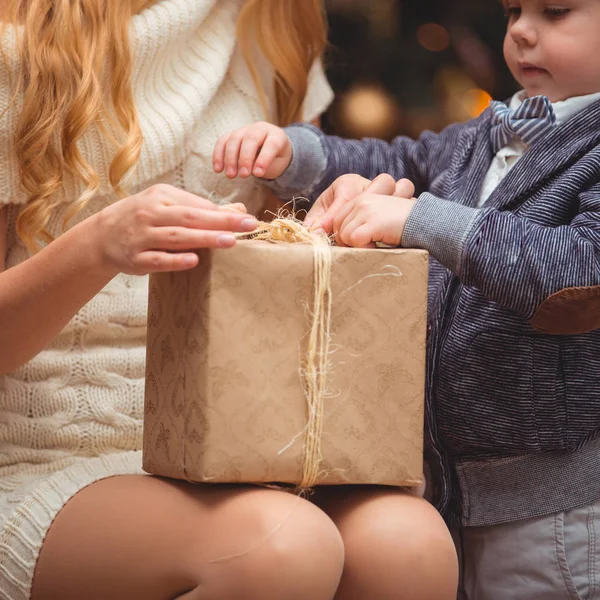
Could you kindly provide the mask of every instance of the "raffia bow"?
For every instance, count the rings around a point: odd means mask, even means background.
[[[248,234],[240,234],[239,238],[263,240],[275,243],[311,243],[314,253],[314,294],[312,312],[312,321],[308,338],[308,346],[301,370],[304,390],[308,408],[308,420],[306,429],[302,480],[298,486],[302,489],[312,488],[318,481],[322,459],[322,440],[325,396],[327,389],[328,361],[331,331],[332,296],[331,291],[331,274],[332,264],[330,239],[323,232],[311,232],[299,221],[292,217],[279,217],[270,222],[261,222],[256,230]]]

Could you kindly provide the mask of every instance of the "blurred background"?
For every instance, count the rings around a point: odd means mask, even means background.
[[[330,27],[330,47],[326,60],[328,77],[336,93],[336,101],[324,117],[323,128],[329,133],[349,137],[377,137],[389,139],[397,135],[417,136],[425,129],[439,130],[449,123],[466,120],[476,116],[489,104],[490,98],[505,99],[515,92],[517,87],[503,61],[502,48],[506,22],[500,0],[326,0]]]

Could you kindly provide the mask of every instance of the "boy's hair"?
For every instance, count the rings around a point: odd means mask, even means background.
[[[15,147],[22,185],[30,200],[16,222],[18,234],[31,249],[39,248],[39,239],[49,243],[53,238],[46,228],[51,216],[62,200],[61,196],[67,176],[83,182],[84,190],[80,197],[72,202],[65,220],[65,225],[98,191],[101,183],[97,172],[81,155],[77,144],[93,124],[100,123],[103,135],[113,144],[115,150],[109,173],[110,184],[120,197],[127,195],[121,184],[124,177],[137,163],[141,155],[142,137],[131,86],[132,62],[128,29],[133,15],[152,4],[157,0],[4,0],[9,23],[20,23],[18,42],[21,69],[16,82],[12,82],[15,95],[23,94],[23,106],[15,133]],[[247,0],[239,20],[238,37],[264,105],[265,94],[251,56],[252,40],[257,39],[260,48],[274,69],[276,81],[277,114],[269,116],[280,124],[288,124],[298,118],[306,91],[309,69],[325,48],[326,34],[322,0]],[[104,82],[108,75],[110,86]]]

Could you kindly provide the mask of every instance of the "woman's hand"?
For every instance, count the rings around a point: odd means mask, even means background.
[[[202,248],[229,248],[236,243],[235,232],[250,232],[258,226],[257,219],[246,214],[243,205],[218,206],[207,200],[170,186],[161,184],[152,187],[134,196],[117,202],[90,218],[95,221],[93,230],[101,264],[112,271],[138,275],[161,271],[180,271],[196,267],[199,257],[192,250]]]
[[[292,159],[292,148],[290,140],[284,130],[274,125],[264,122],[259,122],[224,135],[218,141],[213,152],[213,165],[215,172],[220,173],[224,171],[229,178],[241,177],[246,179],[252,175],[260,178],[275,179],[281,175],[288,167]]]

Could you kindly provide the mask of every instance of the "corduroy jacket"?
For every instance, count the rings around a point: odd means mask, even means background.
[[[416,186],[418,199],[406,225],[401,245],[426,249],[431,254],[429,293],[427,390],[427,452],[438,509],[453,523],[487,525],[556,512],[600,500],[600,331],[599,314],[582,315],[581,311],[599,312],[600,249],[600,102],[595,103],[548,133],[529,148],[481,208],[476,208],[482,184],[493,158],[490,140],[491,110],[470,122],[450,126],[439,134],[426,132],[416,141],[402,136],[389,143],[372,139],[353,141],[327,136],[307,124],[287,127],[295,155],[288,170],[270,185],[283,197],[304,196],[314,199],[339,176],[354,172],[371,179],[382,173],[409,178]],[[569,303],[569,292],[577,303]]]

